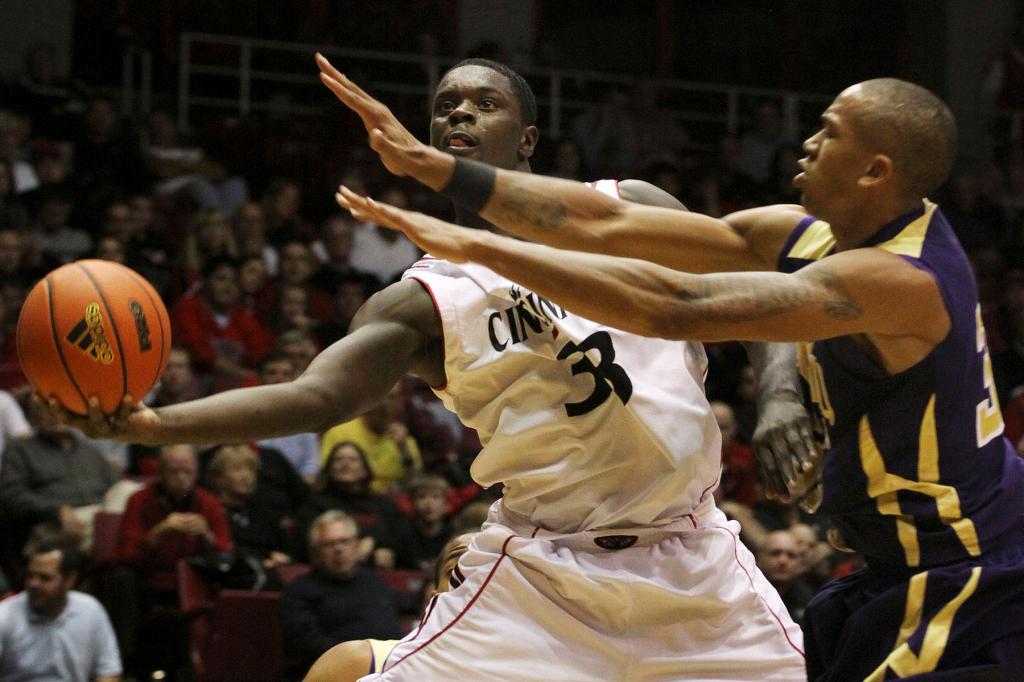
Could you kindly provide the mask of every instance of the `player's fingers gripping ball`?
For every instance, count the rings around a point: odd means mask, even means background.
[[[25,299],[17,326],[17,349],[23,371],[37,393],[47,398],[54,397],[67,411],[85,416],[88,411],[88,398],[98,397],[101,412],[115,414],[126,394],[140,401],[157,382],[167,362],[171,339],[169,318],[165,306],[156,291],[142,276],[129,268],[110,261],[82,260],[55,269],[37,283]]]

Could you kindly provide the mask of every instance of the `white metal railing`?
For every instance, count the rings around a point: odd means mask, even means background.
[[[133,46],[128,46],[123,53],[122,64],[121,115],[130,117],[143,116],[151,110],[152,104],[152,53],[148,50]]]
[[[321,113],[329,109],[311,59],[313,52],[320,51],[350,72],[356,70],[370,75],[362,84],[386,99],[389,93],[422,95],[426,103],[443,70],[458,59],[401,53],[203,33],[183,33],[180,38],[177,114],[179,129],[188,130],[193,110],[200,107],[233,110],[243,117],[257,111],[273,111],[288,115]],[[787,132],[797,140],[801,123],[815,119],[832,95],[666,79],[649,79],[669,103],[664,106],[682,124],[709,125],[720,134],[738,134],[744,119],[744,111],[753,110],[752,103],[772,100],[780,105]],[[597,103],[602,86],[632,87],[641,79],[637,76],[584,70],[527,68],[519,69],[537,91],[538,105],[546,116],[545,134],[557,138],[573,115]],[[292,100],[282,103],[273,86],[303,92],[309,102],[323,102],[320,106]],[[213,60],[203,59],[202,51],[217,53]]]

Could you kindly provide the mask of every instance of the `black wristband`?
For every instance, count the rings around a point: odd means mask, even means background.
[[[496,168],[480,162],[456,157],[454,171],[447,185],[438,192],[449,198],[459,206],[475,214],[479,214],[492,196],[496,182]]]

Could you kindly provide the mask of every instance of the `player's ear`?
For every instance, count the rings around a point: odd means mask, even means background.
[[[859,179],[858,184],[865,188],[876,184],[880,182],[884,182],[892,179],[895,169],[891,157],[883,154],[876,154],[871,160],[865,171]]]
[[[518,151],[521,160],[525,160],[531,158],[533,154],[539,138],[539,131],[537,127],[531,125],[523,128]]]

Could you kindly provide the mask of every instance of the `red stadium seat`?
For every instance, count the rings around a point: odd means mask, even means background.
[[[208,621],[203,641],[192,640],[192,658],[196,682],[213,681],[217,682],[280,680],[284,663],[283,648],[280,631],[278,613],[279,593],[223,590],[218,596],[209,615],[201,619]]]
[[[95,514],[94,523],[93,553],[92,557],[94,565],[98,567],[108,567],[115,564],[117,557],[116,553],[119,528],[122,520],[122,513],[100,511]]]
[[[415,596],[419,593],[427,577],[426,573],[418,570],[396,569],[378,569],[378,572],[392,589],[401,594]]]
[[[176,569],[180,612],[187,618],[192,618],[209,612],[214,604],[214,597],[212,588],[203,576],[185,560],[183,559],[178,561]]]

